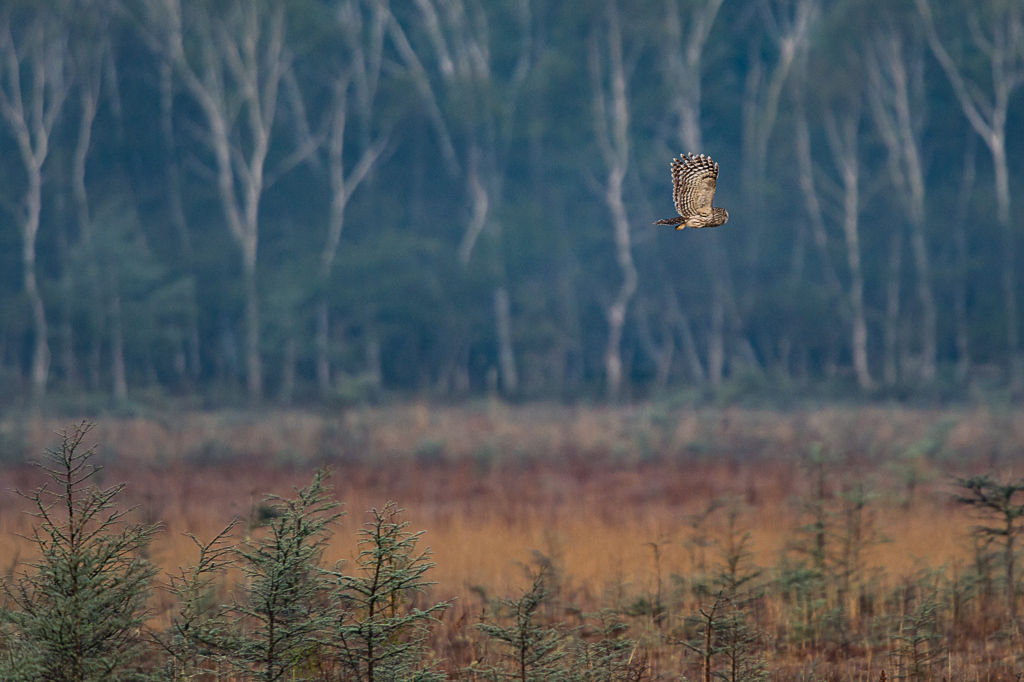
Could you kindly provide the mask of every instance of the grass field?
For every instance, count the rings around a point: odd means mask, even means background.
[[[1005,479],[1021,475],[1024,413],[860,408],[783,412],[728,410],[685,411],[649,406],[621,409],[544,406],[511,407],[494,403],[468,407],[406,406],[352,410],[342,414],[188,414],[162,420],[103,419],[89,437],[100,445],[105,483],[128,481],[123,500],[140,520],[163,525],[151,555],[166,570],[195,560],[186,531],[208,539],[233,518],[252,519],[267,492],[286,496],[309,481],[314,467],[330,467],[336,496],[347,512],[336,528],[326,561],[351,560],[364,511],[394,499],[434,554],[432,600],[455,599],[433,641],[452,674],[480,654],[470,626],[480,619],[490,597],[520,594],[529,582],[525,568],[540,555],[557,569],[557,590],[548,617],[571,624],[578,613],[613,607],[626,619],[654,679],[700,678],[700,662],[678,642],[710,595],[698,588],[720,575],[745,534],[741,570],[760,569],[750,618],[760,629],[759,644],[773,678],[876,680],[882,668],[893,678],[1003,679],[1024,668],[1016,652],[1024,650],[1019,624],[1006,619],[996,548],[972,545],[973,516],[953,499],[953,478],[991,471]],[[62,420],[4,423],[0,506],[0,567],[7,573],[31,555],[25,504],[10,489],[30,490],[41,482],[37,471],[20,460],[53,444]],[[928,667],[913,672],[905,626],[933,587],[936,637],[925,642]],[[820,518],[826,574],[813,585],[794,586],[792,567],[813,561],[808,523]],[[154,628],[169,598],[157,591]],[[851,537],[857,542],[857,557],[849,560]]]

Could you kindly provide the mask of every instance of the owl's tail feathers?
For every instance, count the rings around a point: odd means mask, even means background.
[[[683,224],[685,219],[680,216],[676,217],[657,221],[653,224],[658,225],[671,225],[676,226],[676,230],[684,229],[686,226]]]

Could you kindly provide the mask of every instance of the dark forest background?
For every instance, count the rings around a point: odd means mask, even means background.
[[[0,405],[131,405],[175,396],[201,406],[359,401],[414,394],[449,399],[496,393],[510,399],[638,399],[655,395],[953,398],[1024,393],[1021,327],[1024,167],[1024,30],[1021,3],[1011,0],[573,0],[299,0],[287,2],[171,0],[8,1],[0,5]],[[686,150],[709,154],[722,166],[716,202],[731,213],[723,228],[677,231],[650,223],[674,215],[668,160]]]

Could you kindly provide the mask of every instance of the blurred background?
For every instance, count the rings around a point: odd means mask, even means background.
[[[1024,28],[1020,3],[1009,0],[641,0],[347,0],[287,2],[172,0],[9,1],[0,10],[0,407],[41,406],[77,411],[177,401],[197,407],[344,404],[413,397],[452,401],[488,395],[512,400],[643,400],[783,402],[800,397],[920,400],[1013,399],[1024,390],[1020,312],[1024,140]],[[674,215],[668,161],[690,151],[710,155],[721,165],[716,202],[731,212],[725,227],[677,232],[650,223]]]

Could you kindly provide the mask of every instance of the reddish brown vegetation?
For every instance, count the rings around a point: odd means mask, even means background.
[[[952,657],[936,674],[975,678],[1019,669],[1011,652],[1023,639],[1000,620],[1002,605],[982,593],[969,538],[972,518],[951,499],[950,477],[992,468],[1009,475],[1017,465],[1010,455],[1024,440],[1024,421],[1015,414],[830,409],[810,412],[672,411],[649,407],[621,410],[524,407],[436,408],[417,406],[355,411],[334,418],[281,413],[261,416],[187,415],[171,420],[102,420],[92,435],[107,460],[106,479],[129,481],[125,502],[139,506],[137,514],[166,528],[153,546],[154,558],[168,569],[191,562],[192,545],[181,533],[210,537],[234,517],[252,518],[266,492],[287,495],[308,482],[314,466],[331,466],[336,495],[349,512],[337,529],[328,561],[351,559],[364,510],[396,499],[434,552],[434,599],[456,598],[434,641],[453,669],[474,655],[468,628],[484,609],[483,595],[506,596],[526,587],[523,565],[538,550],[560,570],[558,600],[590,612],[605,606],[622,610],[656,673],[697,675],[694,656],[672,642],[706,598],[694,587],[720,570],[728,536],[725,505],[699,521],[712,502],[726,500],[739,509],[738,529],[751,532],[752,563],[764,568],[752,618],[762,629],[762,643],[772,675],[875,680],[881,668],[905,666],[899,628],[934,583],[943,606],[938,624]],[[864,510],[865,530],[890,541],[865,544],[857,575],[845,590],[828,578],[821,585],[819,614],[806,614],[808,627],[824,627],[841,612],[843,632],[797,633],[794,588],[778,587],[781,565],[807,559],[793,548],[807,517],[803,503],[816,497],[816,477],[809,471],[808,456],[817,442],[827,456],[822,503],[828,512],[830,568],[846,493],[862,481],[871,495]],[[29,489],[40,482],[31,466],[7,466],[0,498],[0,568],[25,558],[28,546],[13,539],[29,527],[21,504],[6,488]],[[28,449],[37,452],[50,443],[55,422],[33,423],[22,431]],[[664,616],[642,608],[656,599],[668,610]]]

